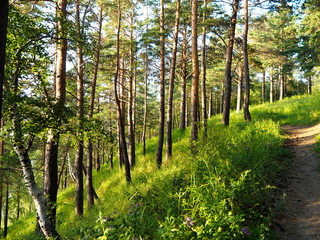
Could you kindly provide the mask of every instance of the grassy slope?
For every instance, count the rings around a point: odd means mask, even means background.
[[[108,166],[104,166],[99,173],[94,174],[95,187],[100,198],[95,207],[86,211],[84,217],[79,219],[74,217],[74,189],[71,187],[59,193],[58,222],[58,230],[65,239],[85,239],[85,236],[90,236],[91,232],[95,225],[100,213],[106,216],[117,215],[126,212],[133,199],[140,195],[148,199],[148,205],[157,205],[163,211],[178,211],[172,214],[177,218],[191,214],[199,217],[199,224],[203,218],[199,203],[191,212],[189,203],[181,204],[174,201],[178,199],[174,195],[183,189],[184,193],[189,192],[188,188],[177,186],[183,182],[191,183],[194,179],[199,178],[201,183],[194,183],[195,189],[199,189],[203,183],[201,174],[197,175],[199,166],[190,152],[189,131],[184,132],[178,131],[174,132],[174,157],[169,161],[164,161],[164,167],[157,172],[154,160],[157,139],[152,139],[147,142],[148,152],[146,156],[142,156],[140,147],[137,153],[137,165],[132,173],[134,183],[130,186],[125,185],[124,173],[117,168],[110,170]],[[199,153],[196,158],[205,165],[209,163],[208,172],[215,171],[211,178],[220,181],[218,178],[227,174],[231,176],[229,181],[231,185],[227,187],[221,185],[225,192],[234,183],[241,184],[239,179],[246,178],[240,174],[245,174],[246,170],[254,166],[253,173],[269,176],[276,168],[281,168],[277,162],[270,163],[270,158],[274,158],[267,148],[273,144],[275,148],[281,144],[281,137],[279,133],[279,125],[286,124],[306,125],[313,124],[319,121],[320,109],[320,98],[316,96],[299,96],[271,104],[260,105],[250,108],[255,122],[247,126],[242,119],[242,114],[231,114],[231,126],[227,129],[220,124],[221,117],[217,116],[209,121],[209,136],[206,142],[200,142]],[[10,227],[8,239],[36,239],[32,232],[35,227],[35,214],[17,222]],[[250,226],[249,220],[243,219],[238,220],[234,219],[234,228],[241,228],[241,221]],[[250,205],[250,201],[246,202],[234,200],[235,209],[241,209],[242,204]],[[194,202],[203,196],[199,193],[192,195]],[[166,225],[166,221],[159,213],[159,221]],[[270,167],[269,171],[265,171],[266,167]],[[238,230],[234,230],[236,234],[240,234]],[[277,154],[281,153],[270,149]],[[201,230],[195,229],[198,234]],[[268,182],[263,185],[268,187]],[[236,194],[234,189],[231,194]],[[174,225],[179,227],[179,222]],[[179,238],[175,236],[170,239]],[[262,160],[260,156],[265,156]],[[253,184],[253,189],[257,186]],[[261,231],[261,226],[257,231]],[[264,181],[265,177],[260,179]]]

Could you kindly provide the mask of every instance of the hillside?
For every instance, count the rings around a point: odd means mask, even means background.
[[[155,155],[157,139],[150,139],[147,143],[147,156],[142,156],[140,147],[138,148],[137,165],[132,172],[132,185],[126,185],[123,171],[117,168],[113,169],[106,165],[98,172],[94,172],[95,186],[99,199],[94,207],[86,211],[83,218],[74,217],[74,186],[60,192],[58,198],[57,228],[63,239],[227,239],[278,239],[276,233],[271,231],[274,203],[272,197],[275,191],[274,180],[277,174],[286,167],[288,154],[283,147],[284,137],[281,133],[280,126],[285,124],[296,125],[310,125],[318,122],[320,114],[320,97],[315,95],[289,98],[279,102],[256,106],[251,109],[254,122],[249,124],[245,123],[241,114],[232,114],[229,128],[220,124],[221,116],[217,116],[209,120],[208,137],[198,141],[196,155],[191,153],[189,131],[174,131],[173,158],[165,162],[160,170],[156,170]],[[36,216],[32,214],[10,225],[8,239],[41,239],[34,234]]]

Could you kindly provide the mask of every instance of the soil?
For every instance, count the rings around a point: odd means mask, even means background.
[[[279,231],[281,238],[285,240],[315,240],[320,239],[320,160],[319,155],[315,152],[313,148],[316,141],[314,137],[320,133],[320,124],[309,127],[293,126],[283,126],[282,128],[287,138],[286,145],[292,152],[292,162],[282,178],[282,182],[279,185],[282,192],[283,202],[283,208],[278,219],[275,220],[275,224]]]

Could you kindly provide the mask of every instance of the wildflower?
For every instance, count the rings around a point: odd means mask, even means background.
[[[241,231],[246,235],[251,235],[251,233],[248,228],[242,228]]]
[[[185,222],[183,223],[186,224],[187,227],[191,227],[195,225],[195,223],[192,218],[188,217],[187,217]]]

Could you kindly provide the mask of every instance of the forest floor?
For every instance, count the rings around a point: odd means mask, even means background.
[[[275,221],[275,225],[279,230],[281,237],[286,240],[313,240],[320,239],[320,160],[319,156],[313,149],[316,141],[315,137],[320,133],[320,124],[309,127],[297,126],[283,126],[282,128],[287,138],[286,145],[292,153],[292,160],[287,170],[281,178],[279,185],[284,199],[282,211]]]

